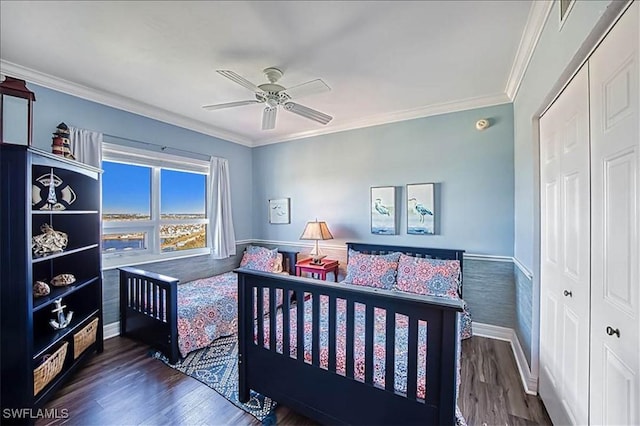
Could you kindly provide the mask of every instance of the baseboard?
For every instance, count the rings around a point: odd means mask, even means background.
[[[106,340],[120,335],[120,326],[119,321],[117,322],[104,325],[103,330],[103,338]]]
[[[537,395],[537,378],[533,377],[529,368],[522,348],[514,330],[510,328],[502,327],[483,323],[473,322],[472,325],[473,335],[476,336],[490,338],[510,342],[511,346],[524,388],[525,392],[532,395]],[[120,335],[120,321],[108,324],[103,327],[103,331],[104,339],[106,340]]]
[[[538,382],[537,378],[533,376],[526,360],[525,355],[518,338],[514,330],[510,328],[481,323],[473,322],[472,325],[473,335],[475,336],[491,338],[510,342],[511,346],[525,392],[532,395],[537,395],[537,388]]]

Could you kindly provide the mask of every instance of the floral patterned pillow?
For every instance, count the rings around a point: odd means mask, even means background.
[[[262,247],[249,245],[246,249],[240,264],[240,267],[261,271],[269,272],[273,272],[277,270],[278,254],[278,249],[269,249]]]
[[[376,255],[364,254],[349,248],[349,253],[347,269],[347,274],[344,281],[346,283],[386,289],[392,289],[395,283],[400,252],[382,255]]]
[[[399,259],[398,274],[395,289],[401,291],[417,294],[422,294],[432,296],[436,296],[459,299],[458,291],[460,286],[460,280],[461,274],[459,261],[455,260],[447,260],[420,258],[409,256],[402,254]]]

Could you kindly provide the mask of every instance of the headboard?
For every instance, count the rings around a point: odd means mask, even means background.
[[[368,254],[384,254],[400,252],[406,255],[416,257],[449,260],[458,260],[460,264],[461,277],[459,294],[462,299],[463,267],[463,256],[464,250],[431,248],[423,247],[415,247],[360,243],[347,242],[347,262],[349,249]]]

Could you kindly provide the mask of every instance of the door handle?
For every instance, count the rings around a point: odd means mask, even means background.
[[[614,334],[619,338],[620,338],[620,333],[619,329],[613,329],[612,327],[608,326],[607,325],[606,332],[609,336],[615,335]]]
[[[564,293],[564,296],[572,297],[572,292],[567,290],[564,290],[563,295]]]

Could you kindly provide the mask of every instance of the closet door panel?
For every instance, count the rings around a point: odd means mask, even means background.
[[[589,284],[590,276],[589,259],[590,255],[589,224],[589,121],[588,68],[582,68],[540,120],[541,166],[541,233],[542,237],[541,274],[541,328],[540,361],[541,370],[540,393],[554,422],[560,424],[584,424],[588,422],[589,378],[584,372],[589,370]]]
[[[637,1],[627,11],[590,58],[591,126],[592,139],[591,156],[592,178],[592,300],[593,304],[591,338],[591,406],[590,419],[592,424],[606,424],[629,425],[640,423],[640,243],[639,233],[640,174],[638,169],[640,150],[638,101],[640,97],[638,57],[639,35],[639,7]]]

